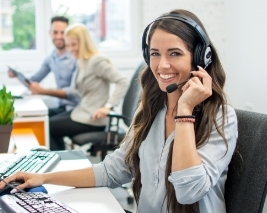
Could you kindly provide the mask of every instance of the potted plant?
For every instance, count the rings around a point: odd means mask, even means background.
[[[15,113],[14,110],[14,100],[12,96],[11,92],[7,92],[6,88],[4,85],[2,89],[0,89],[0,153],[7,152],[8,150],[9,143],[12,129],[13,127],[13,122]]]

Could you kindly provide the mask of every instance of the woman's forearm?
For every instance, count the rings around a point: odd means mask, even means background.
[[[76,170],[66,171],[59,172],[47,173],[43,174],[44,182],[44,184],[51,184],[68,186],[79,187],[95,187],[95,178],[92,166],[88,168]]]
[[[186,122],[182,122],[180,123],[176,123],[175,137],[174,142],[173,148],[172,165],[172,170],[173,172],[183,170],[189,168],[193,166],[200,165],[202,162],[200,157],[197,152],[195,141],[194,128],[193,123]]]
[[[59,98],[67,98],[67,95],[65,91],[61,89],[46,89],[43,91],[43,95],[47,95],[52,96]]]
[[[189,168],[193,166],[200,165],[202,162],[200,157],[197,152],[195,135],[194,124],[190,122],[178,122],[176,123],[175,124],[175,135],[173,148],[172,165],[172,171],[178,171],[183,170]],[[193,111],[189,110],[185,110],[185,107],[181,107],[178,110],[177,114],[180,115],[191,115]]]

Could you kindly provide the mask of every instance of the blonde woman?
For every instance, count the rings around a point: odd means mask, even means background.
[[[73,77],[71,87],[60,89],[48,89],[42,88],[38,83],[33,83],[29,86],[33,94],[40,94],[53,96],[69,100],[78,102],[77,106],[66,112],[50,117],[50,150],[61,150],[65,149],[64,144],[63,137],[68,136],[70,137],[81,133],[93,131],[103,131],[108,120],[107,115],[111,109],[112,106],[117,106],[125,94],[128,83],[128,79],[115,69],[110,61],[102,55],[100,55],[92,40],[88,31],[84,25],[80,24],[75,24],[68,27],[65,31],[64,37],[68,51],[77,59],[79,67]],[[111,83],[115,83],[116,85],[113,95],[109,96]]]

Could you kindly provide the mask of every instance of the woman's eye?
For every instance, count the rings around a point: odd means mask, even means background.
[[[177,56],[182,55],[178,52],[172,52],[171,55],[173,56]]]
[[[152,52],[151,54],[150,52],[150,56],[156,56],[160,55],[156,52]]]

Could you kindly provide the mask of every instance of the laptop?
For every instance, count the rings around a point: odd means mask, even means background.
[[[30,83],[32,82],[24,76],[21,72],[19,72],[12,68],[8,66],[9,71],[8,69],[8,71],[13,73],[24,86],[28,88]]]

